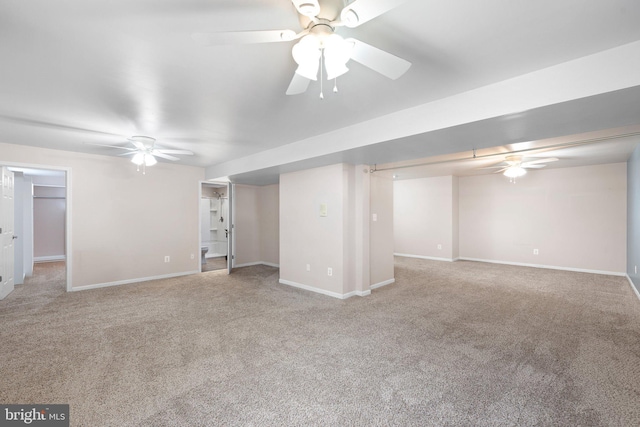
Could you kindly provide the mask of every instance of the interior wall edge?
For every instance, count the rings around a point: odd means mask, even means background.
[[[358,291],[354,291],[347,293],[343,294],[299,283],[284,279],[279,279],[279,283],[285,285],[304,290],[309,291],[331,297],[339,299],[346,299],[352,296],[366,296],[370,294],[370,291],[366,291],[362,292]]]
[[[638,298],[640,301],[640,292],[635,286],[632,280],[628,274],[625,274],[625,275],[629,282],[631,288],[634,293]]]

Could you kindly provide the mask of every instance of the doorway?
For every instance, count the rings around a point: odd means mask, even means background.
[[[202,182],[201,187],[200,210],[200,222],[201,272],[220,270],[228,269],[230,259],[229,249],[231,225],[228,184]]]
[[[70,271],[67,256],[69,252],[69,199],[70,195],[69,180],[69,171],[65,168],[47,169],[32,165],[13,165],[2,162],[12,174],[14,182],[13,211],[14,244],[13,249],[13,289],[29,287],[29,292],[62,292],[70,290]]]

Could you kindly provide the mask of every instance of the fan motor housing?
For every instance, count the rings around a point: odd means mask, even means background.
[[[325,20],[328,22],[334,21],[339,17],[340,13],[346,4],[346,0],[319,0],[320,11],[316,17],[320,20]],[[313,21],[311,18],[301,14],[298,14],[300,23],[303,29],[309,28]]]

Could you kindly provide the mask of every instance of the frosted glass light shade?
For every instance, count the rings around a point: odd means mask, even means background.
[[[341,37],[335,34],[333,34],[323,39],[323,51],[325,62],[325,67],[327,74],[327,79],[331,80],[341,75],[345,74],[348,70],[346,64],[350,59],[353,47],[353,43],[346,41]]]
[[[523,168],[519,166],[511,166],[505,170],[503,174],[508,177],[510,178],[514,178],[522,176],[526,174],[526,170]]]
[[[296,63],[299,65],[296,73],[310,80],[317,80],[320,56],[320,43],[316,36],[312,35],[307,35],[300,40],[297,44],[293,46],[292,55]]]
[[[157,161],[153,155],[149,154],[145,154],[145,165],[148,166],[152,166],[156,164],[157,162]]]
[[[132,159],[131,162],[139,166],[143,164],[145,160],[144,159],[144,153],[139,152],[135,154]]]
[[[139,166],[144,164],[146,166],[151,166],[156,165],[157,161],[153,155],[141,152],[137,152],[133,157],[131,161],[133,163]]]

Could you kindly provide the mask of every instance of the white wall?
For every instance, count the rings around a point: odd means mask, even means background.
[[[461,177],[440,177],[398,181],[394,185],[394,223],[396,252],[416,256],[472,259],[498,262],[523,264],[621,274],[626,270],[626,163],[531,171],[513,184],[501,174]],[[443,241],[443,251],[438,251],[436,245]],[[538,249],[539,255],[533,255],[533,249]]]
[[[627,164],[627,183],[628,187],[627,202],[627,274],[633,284],[637,295],[640,297],[640,257],[640,143],[630,157]]]
[[[40,261],[65,260],[65,220],[66,204],[65,195],[66,191],[64,187],[53,187],[36,185],[34,188],[33,213],[34,243],[34,258],[36,262]]]
[[[280,175],[280,279],[291,284],[297,284],[340,295],[344,294],[344,208],[344,165],[338,164],[329,166]],[[320,204],[327,204],[327,217],[320,216]],[[332,277],[327,275],[328,267],[333,269]],[[310,271],[306,271],[306,264],[310,264]]]
[[[626,256],[626,163],[613,164],[532,171],[512,185],[503,175],[489,175],[460,178],[460,257],[619,273],[625,272]],[[533,255],[533,249],[539,249],[539,255]]]
[[[258,200],[260,209],[258,217],[260,230],[261,261],[267,263],[274,265],[279,265],[279,185],[269,185],[267,186],[259,187],[258,196]]]
[[[199,204],[198,195],[198,182],[204,179],[204,169],[162,162],[148,169],[146,175],[139,174],[129,160],[117,157],[101,156],[0,143],[0,163],[66,167],[71,168],[71,180],[72,198],[68,206],[71,210],[72,253],[66,256],[72,258],[71,272],[73,288],[110,283],[118,283],[154,277],[189,273],[198,271],[199,254],[198,239]],[[171,262],[164,263],[164,255],[170,256]]]
[[[371,177],[370,192],[371,196],[370,201],[370,213],[371,217],[370,228],[370,281],[372,286],[383,284],[387,284],[394,281],[394,210],[393,206],[394,194],[394,184],[392,179],[372,173]],[[376,221],[373,221],[373,215],[376,215]]]
[[[278,185],[261,186],[235,185],[235,265],[239,266],[260,263],[279,265],[279,190]]]
[[[373,279],[388,282],[393,280],[393,256],[390,246],[371,248],[371,238],[376,244],[392,230],[392,214],[388,212],[391,208],[392,190],[389,183],[376,187],[373,205],[376,209],[386,201],[388,210],[380,207],[380,227],[371,232],[370,212],[372,207],[371,178],[368,166],[338,164],[329,166],[285,174],[280,177],[280,282],[340,298],[345,298],[355,295],[369,295]],[[327,215],[321,216],[321,207],[326,203]],[[372,263],[376,263],[376,269],[372,269]],[[330,267],[333,275],[327,274]]]
[[[235,209],[234,213],[235,221],[235,265],[239,266],[261,262],[260,233],[260,228],[258,218],[259,212],[258,187],[254,186],[239,185],[235,185]]]
[[[457,219],[457,196],[458,178],[450,176],[395,181],[393,190],[394,200],[394,215],[395,253],[404,255],[451,260],[458,257],[457,223],[453,220]],[[437,249],[440,244],[442,249]]]

